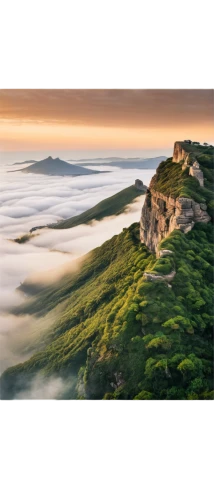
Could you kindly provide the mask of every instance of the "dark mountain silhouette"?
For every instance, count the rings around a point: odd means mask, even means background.
[[[114,160],[108,159],[99,162],[96,158],[96,166],[103,166],[107,167],[110,166],[114,166],[118,167],[122,169],[129,169],[133,168],[140,169],[156,169],[160,163],[161,162],[166,160],[166,156],[159,156],[161,157],[142,159],[144,158],[127,158]],[[81,163],[81,166],[91,166],[92,162],[90,160],[90,163],[87,161]]]
[[[86,162],[101,161],[110,162],[108,161],[131,160],[141,160],[144,158],[136,157],[131,158],[115,157],[100,157],[96,158],[87,158],[75,160],[73,159],[68,160],[68,161],[79,162],[85,161]]]
[[[76,176],[83,175],[98,174],[100,172],[84,168],[78,165],[74,165],[66,162],[58,158],[54,159],[50,156],[43,160],[39,161],[32,165],[20,170],[24,173],[31,173],[49,175],[57,175],[55,176],[66,175]]]

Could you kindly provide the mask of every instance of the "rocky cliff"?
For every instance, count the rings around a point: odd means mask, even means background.
[[[167,237],[175,228],[185,233],[191,230],[196,222],[201,222],[206,223],[210,221],[210,217],[207,212],[207,203],[195,201],[192,197],[174,196],[156,190],[155,175],[150,184],[143,208],[140,221],[140,234],[141,242],[146,244],[152,252],[156,252],[158,245],[162,239]],[[176,142],[174,146],[174,151],[171,166],[174,163],[180,163],[177,170],[182,172],[185,169],[185,179],[190,176],[197,178],[198,187],[203,186],[204,181],[202,172],[199,164],[192,155],[191,146],[181,142]],[[163,166],[161,176],[165,175],[165,182],[170,184],[170,163],[166,164],[164,169]],[[183,178],[179,179],[180,185]]]
[[[173,157],[173,161],[176,162],[180,162],[181,160],[185,160],[188,155],[188,147],[186,143],[178,141],[176,141],[174,145]]]

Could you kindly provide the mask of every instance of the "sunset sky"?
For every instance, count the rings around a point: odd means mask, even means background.
[[[214,113],[213,90],[0,90],[0,148],[1,152],[12,151],[38,151],[50,149],[57,150],[130,150],[134,151],[170,148],[175,140],[189,139],[212,143],[214,139],[213,120]]]

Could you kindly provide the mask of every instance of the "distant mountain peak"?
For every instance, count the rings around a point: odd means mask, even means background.
[[[52,159],[54,158],[52,156],[48,156],[48,157],[42,160],[38,161],[34,164],[26,168],[21,169],[22,173],[31,173],[49,175],[68,175],[75,176],[82,175],[99,174],[100,172],[96,170],[88,169],[90,168],[85,168],[79,165],[74,165],[64,161],[59,158]]]

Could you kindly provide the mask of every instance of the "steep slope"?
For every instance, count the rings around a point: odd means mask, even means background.
[[[173,157],[161,163],[157,170],[156,175],[152,178],[142,211],[141,220],[141,240],[153,251],[157,250],[158,243],[175,229],[178,229],[185,233],[191,230],[197,222],[208,223],[213,215],[214,204],[213,199],[213,147],[196,146],[179,142],[175,142]]]
[[[25,173],[29,173],[49,175],[58,175],[56,176],[65,175],[72,175],[72,176],[96,174],[101,173],[94,170],[87,169],[77,165],[73,165],[58,158],[53,159],[50,155],[49,157],[43,160],[37,162],[21,170],[21,172]]]
[[[213,226],[211,221],[194,223],[190,231],[184,232],[180,229],[174,229],[156,245],[156,256],[139,239],[139,225],[135,224],[88,254],[78,271],[66,275],[58,282],[40,290],[35,290],[27,283],[23,285],[24,292],[33,294],[23,306],[13,312],[20,314],[33,314],[41,318],[60,307],[55,322],[48,331],[41,332],[37,353],[26,362],[6,370],[1,379],[2,398],[16,398],[19,391],[30,387],[34,377],[43,377],[44,381],[53,376],[60,376],[66,383],[60,394],[59,398],[116,399],[212,399],[213,392]],[[209,188],[201,188],[197,180],[188,175],[188,185],[185,184],[187,177],[182,175],[182,165],[172,163],[170,159],[159,171],[153,182],[162,184],[163,195],[168,194],[169,187],[175,198],[180,195],[181,189],[189,189],[188,195],[201,196],[201,189],[207,206],[211,202]],[[211,170],[211,166],[202,168]]]
[[[94,220],[98,220],[97,221],[109,216],[116,216],[124,212],[128,204],[132,203],[136,198],[145,194],[147,190],[147,186],[145,186],[141,180],[137,179],[134,185],[128,187],[120,191],[114,195],[105,199],[90,209],[77,216],[72,217],[64,220],[57,223],[51,224],[47,226],[37,226],[32,228],[29,232],[14,240],[16,243],[23,244],[29,241],[34,235],[34,231],[48,227],[52,229],[66,229],[70,228],[75,227],[81,224],[88,224]]]
[[[81,224],[87,224],[94,220],[100,220],[106,217],[111,216],[115,216],[120,214],[124,211],[126,206],[132,202],[138,197],[146,193],[147,187],[143,185],[139,188],[136,183],[133,185],[108,198],[105,199],[90,209],[77,216],[72,217],[56,224],[52,224],[50,227],[57,229],[65,229],[74,227]]]

